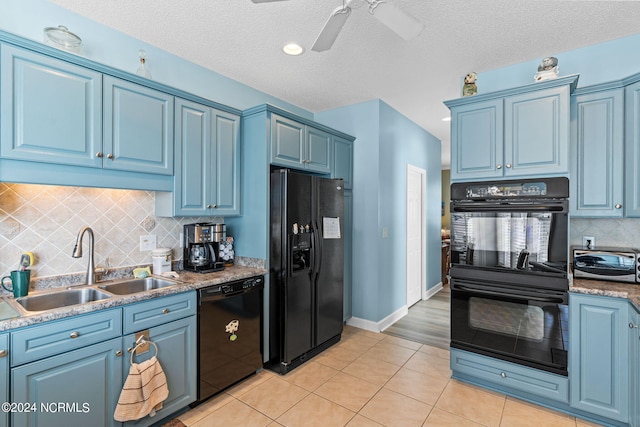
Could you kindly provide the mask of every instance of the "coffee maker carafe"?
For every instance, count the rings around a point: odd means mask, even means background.
[[[218,235],[215,231],[215,224],[199,223],[184,225],[183,233],[184,237],[183,251],[183,258],[184,270],[204,273],[223,270],[224,266],[223,262],[218,260],[218,254],[219,248]]]

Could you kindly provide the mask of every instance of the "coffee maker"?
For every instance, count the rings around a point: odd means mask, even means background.
[[[198,223],[192,224],[185,224],[183,230],[184,241],[183,244],[183,260],[184,270],[205,273],[223,270],[225,265],[219,258],[219,244],[226,239],[226,232],[224,224]]]

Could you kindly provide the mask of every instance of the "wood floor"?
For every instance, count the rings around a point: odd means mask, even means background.
[[[450,290],[448,284],[429,300],[421,301],[410,307],[407,315],[382,332],[383,333],[439,348],[449,349],[450,335]]]

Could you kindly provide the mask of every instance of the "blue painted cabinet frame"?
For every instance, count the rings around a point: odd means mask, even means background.
[[[0,402],[9,402],[9,338],[9,334],[2,334],[0,337]],[[2,411],[0,414],[0,427],[8,427],[9,414],[8,412]]]
[[[572,408],[626,423],[629,419],[629,325],[629,304],[626,299],[570,293],[570,348],[569,355],[570,403]]]

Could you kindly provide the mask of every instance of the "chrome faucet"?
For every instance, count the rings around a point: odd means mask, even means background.
[[[89,233],[89,257],[86,278],[86,284],[91,285],[95,284],[95,276],[94,253],[94,235],[93,231],[90,227],[86,226],[79,231],[73,252],[72,257],[76,258],[80,258],[83,256],[82,249],[82,242],[85,231]]]

